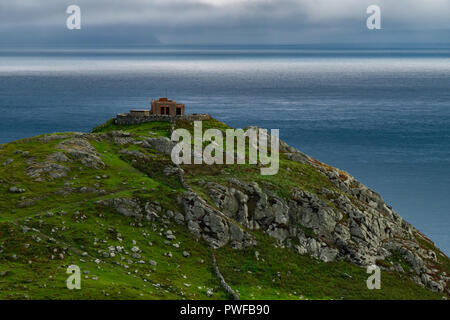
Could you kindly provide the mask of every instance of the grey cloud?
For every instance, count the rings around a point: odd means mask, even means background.
[[[78,4],[82,10],[82,32],[92,34],[85,39],[108,37],[115,38],[119,42],[125,38],[145,43],[146,39],[145,33],[155,36],[165,43],[235,43],[282,42],[286,43],[305,42],[340,42],[363,41],[373,39],[391,41],[414,41],[416,33],[418,39],[434,39],[449,35],[450,23],[450,0],[254,0],[129,0],[125,1],[113,0],[67,0],[31,0],[9,1],[2,0],[0,7],[0,41],[13,37],[20,39],[24,34],[45,36],[50,40],[52,35],[72,36],[65,33],[66,7],[71,4]],[[368,34],[365,28],[366,11],[367,5],[377,3],[382,8],[382,32]],[[118,33],[122,27],[127,33]],[[446,43],[450,37],[440,39]],[[428,29],[429,37],[423,35]],[[111,34],[107,33],[109,27]]]

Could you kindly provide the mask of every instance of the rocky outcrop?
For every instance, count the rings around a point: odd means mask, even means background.
[[[110,198],[112,199],[100,200],[95,203],[101,206],[108,207],[114,209],[118,213],[129,217],[133,217],[150,221],[160,218],[160,215],[162,208],[148,201],[144,203],[139,199],[125,198]]]
[[[176,143],[172,142],[169,138],[165,137],[157,137],[155,138],[149,138],[142,142],[142,146],[150,148],[153,148],[158,151],[164,154],[169,155],[170,155],[172,150]]]
[[[32,158],[27,159],[26,162],[29,165],[26,169],[26,174],[36,182],[52,180],[62,178],[67,176],[70,170],[66,163],[70,163],[74,161],[79,161],[88,168],[99,169],[105,167],[105,165],[94,147],[88,141],[89,135],[85,134],[76,134],[74,135],[48,135],[38,138],[38,141],[45,142],[56,140],[63,140],[56,146],[60,151],[55,152],[47,156],[47,158],[43,161],[36,161]]]
[[[56,152],[49,155],[45,161],[41,162],[35,162],[31,160],[27,161],[29,165],[26,170],[26,175],[38,182],[48,180],[52,180],[61,178],[66,176],[71,169],[59,163],[72,162],[63,152]]]
[[[160,219],[163,215],[174,219],[177,223],[186,225],[190,232],[199,238],[202,238],[214,248],[218,248],[228,244],[237,249],[255,245],[256,241],[237,223],[209,205],[195,193],[190,191],[183,194],[178,200],[184,211],[183,213],[167,210],[166,212],[159,206],[147,201],[143,203],[141,199],[125,198],[114,198],[96,201],[96,204],[101,206],[110,208],[123,215],[140,219],[145,219],[150,221]]]
[[[177,221],[186,224],[189,230],[196,236],[202,238],[214,248],[219,248],[229,243],[234,248],[241,248],[251,246],[255,244],[255,240],[237,223],[225,215],[208,204],[195,193],[191,191],[183,194],[179,201],[184,210],[183,218]]]
[[[97,169],[104,167],[105,165],[101,159],[101,156],[97,153],[96,149],[92,146],[86,138],[82,137],[74,137],[63,141],[59,143],[58,148],[64,151],[75,159],[79,161],[87,167]]]
[[[204,210],[214,213],[216,217],[222,214],[244,228],[262,230],[277,240],[280,245],[290,247],[300,254],[308,254],[326,262],[338,259],[347,260],[362,266],[366,266],[388,259],[393,255],[399,254],[411,267],[413,280],[435,291],[446,291],[448,278],[425,261],[436,261],[436,252],[422,248],[417,242],[416,238],[420,233],[406,222],[394,211],[384,203],[380,196],[349,177],[351,183],[345,184],[349,189],[349,194],[333,190],[324,189],[317,195],[297,188],[287,200],[263,189],[255,182],[246,183],[233,178],[229,179],[227,186],[211,182],[204,186],[213,202],[220,212],[216,212],[195,195],[191,193],[184,201],[185,212],[190,230],[195,233],[200,233],[201,227],[197,222],[207,214]],[[221,239],[216,242],[217,246],[224,245],[227,241]],[[399,269],[399,265],[392,265],[392,269]],[[222,224],[222,234],[226,234],[225,228]]]

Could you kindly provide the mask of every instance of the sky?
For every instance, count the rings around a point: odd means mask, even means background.
[[[93,46],[100,45],[119,46],[141,46],[159,44],[308,44],[380,44],[433,43],[450,44],[450,0],[125,0],[0,0],[0,46],[4,47],[49,45],[68,46]],[[374,4],[381,8],[381,30],[368,30],[366,26],[367,13],[365,8]],[[66,10],[69,5],[78,5],[81,9],[81,30],[67,30],[66,25],[67,14]]]

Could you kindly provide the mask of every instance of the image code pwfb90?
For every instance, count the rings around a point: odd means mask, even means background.
[[[18,311],[65,309],[74,313],[86,311],[85,303],[115,314],[129,310],[180,318],[289,318],[306,314],[309,308],[316,313],[349,314],[349,309],[382,310],[391,303],[403,314],[420,308],[435,309],[446,306],[450,295],[449,237],[450,129],[450,5],[448,0],[329,0],[169,0],[87,1],[28,0],[23,2],[3,1],[0,6],[0,306]]]

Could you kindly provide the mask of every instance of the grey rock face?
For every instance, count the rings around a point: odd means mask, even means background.
[[[2,164],[2,166],[7,166],[13,162],[15,160],[11,159],[9,159],[5,160]]]
[[[182,169],[176,166],[168,166],[163,169],[163,173],[167,176],[174,175],[181,175],[185,172]]]
[[[28,176],[36,181],[41,181],[58,179],[67,176],[70,169],[60,164],[61,162],[66,163],[73,161],[62,152],[55,152],[47,157],[46,161],[41,162],[37,162],[29,161],[28,163],[29,165],[26,170],[26,173]]]
[[[366,266],[387,258],[394,252],[398,251],[418,275],[414,280],[430,289],[441,292],[446,289],[446,281],[437,273],[432,273],[423,260],[436,259],[436,254],[420,248],[415,239],[417,231],[388,206],[384,202],[379,195],[359,183],[352,177],[336,171],[327,172],[326,175],[335,180],[333,184],[349,194],[357,198],[357,204],[345,194],[331,190],[321,190],[324,198],[300,189],[293,191],[290,199],[284,199],[262,190],[256,182],[245,183],[235,179],[229,179],[230,185],[226,186],[210,182],[206,184],[209,195],[219,209],[221,214],[250,229],[261,229],[277,240],[278,244],[290,246],[301,255],[307,253],[325,262],[344,259],[359,265]],[[228,234],[216,242],[219,246],[225,244],[225,238],[231,238],[241,241],[239,227],[224,223],[219,214],[213,219],[202,209],[197,207],[201,201],[195,200],[186,212],[186,218],[190,221],[193,232],[202,233],[199,220],[203,220],[208,228],[216,234]],[[297,239],[299,244],[291,245],[293,239]],[[415,246],[413,251],[408,247]]]
[[[251,236],[238,225],[224,214],[209,205],[194,192],[186,192],[179,200],[184,209],[184,213],[185,222],[191,232],[198,237],[201,237],[209,243],[213,248],[218,248],[228,243],[235,248],[240,248],[250,246],[255,243]]]
[[[177,144],[169,139],[170,138],[164,137],[158,137],[154,138],[150,138],[146,139],[143,145],[144,146],[151,147],[157,150],[158,151],[163,153],[167,155],[171,155],[172,149]]]
[[[140,203],[139,199],[125,198],[114,198],[112,199],[100,200],[96,202],[96,204],[111,208],[112,208],[118,213],[127,216],[143,219],[150,221],[160,218],[157,212],[158,208],[154,205],[148,202],[144,204]]]
[[[56,152],[48,156],[48,161],[61,162],[71,162],[71,160],[62,152]]]
[[[148,159],[150,158],[141,152],[137,150],[131,150],[123,149],[118,152],[121,154],[127,155],[141,159]]]
[[[240,191],[233,188],[228,188],[215,184],[208,184],[208,187],[211,186],[210,192],[209,194],[214,201],[225,215],[233,219],[240,224],[245,225],[248,220],[248,209],[247,204],[248,198],[245,194]]]
[[[339,252],[337,249],[328,247],[324,247],[324,248],[320,250],[319,259],[325,262],[334,261],[336,258]]]
[[[27,190],[24,189],[13,186],[14,187],[11,187],[7,190],[11,193],[23,193]]]
[[[70,169],[62,165],[56,163],[48,162],[42,162],[40,163],[35,163],[26,168],[26,173],[27,175],[37,181],[51,180],[61,178],[67,176]]]
[[[63,141],[59,143],[58,148],[65,151],[76,159],[80,161],[84,165],[90,168],[98,169],[104,167],[105,165],[101,159],[101,156],[97,152],[95,148],[89,143],[87,139],[80,137],[75,137]]]
[[[112,140],[115,144],[122,145],[132,144],[136,142],[135,141],[133,138],[131,133],[122,131],[111,131],[113,132],[109,132],[106,134],[108,138],[112,139]]]

